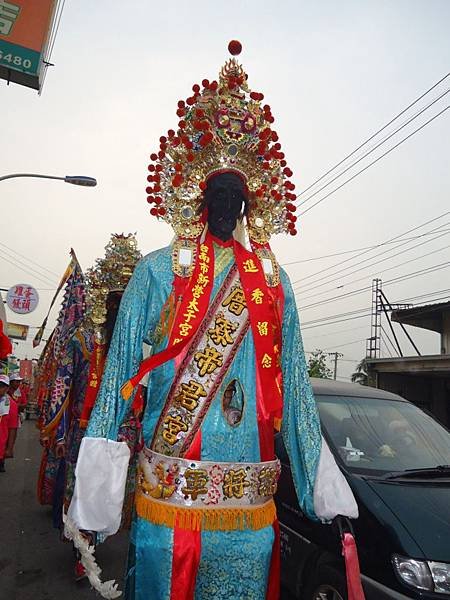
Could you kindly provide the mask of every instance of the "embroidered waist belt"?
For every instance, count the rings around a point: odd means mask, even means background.
[[[140,453],[136,500],[136,507],[138,515],[155,523],[195,530],[208,529],[226,530],[239,529],[259,529],[272,524],[276,516],[275,506],[272,497],[275,492],[280,470],[279,460],[257,463],[198,461],[166,456],[146,448]]]

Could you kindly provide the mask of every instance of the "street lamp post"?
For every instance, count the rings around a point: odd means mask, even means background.
[[[84,176],[67,176],[63,177],[47,175],[26,173],[19,173],[17,174],[11,174],[0,176],[0,181],[13,178],[24,177],[40,178],[49,179],[61,180],[67,183],[83,186],[89,187],[93,187],[97,185],[97,181],[95,178]]]

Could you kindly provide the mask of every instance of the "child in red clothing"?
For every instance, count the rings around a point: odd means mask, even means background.
[[[4,459],[13,457],[13,450],[19,424],[18,406],[14,399],[10,397],[8,393],[9,385],[9,377],[5,375],[0,375],[0,472],[5,472]]]
[[[25,411],[28,400],[27,394],[23,384],[23,379],[20,375],[16,374],[11,374],[9,377],[10,381],[10,385],[8,393],[14,399],[18,406],[19,414]]]

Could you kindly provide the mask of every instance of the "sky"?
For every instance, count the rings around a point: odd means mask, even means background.
[[[216,77],[227,57],[228,40],[239,39],[244,47],[239,59],[247,73],[250,87],[265,94],[301,200],[298,237],[278,236],[271,246],[293,280],[307,353],[317,348],[344,354],[338,364],[338,378],[347,379],[365,353],[365,339],[370,335],[371,285],[374,276],[386,282],[440,264],[445,268],[384,285],[389,302],[424,296],[413,303],[450,299],[449,204],[450,109],[379,161],[301,216],[309,207],[449,105],[448,93],[401,131],[309,200],[310,196],[351,163],[347,162],[307,192],[308,187],[450,71],[450,1],[441,0],[342,0],[258,2],[229,0],[225,3],[202,1],[161,3],[111,0],[67,0],[42,93],[0,80],[0,174],[27,172],[60,175],[80,174],[96,177],[99,186],[87,189],[55,181],[16,179],[0,182],[2,229],[0,237],[0,287],[7,288],[19,282],[37,287],[41,303],[31,315],[21,316],[8,312],[8,320],[36,327],[41,324],[73,246],[84,270],[102,255],[111,233],[136,233],[143,254],[168,244],[173,236],[170,227],[150,216],[145,193],[148,157],[158,146],[159,136],[177,125],[176,102],[189,96],[193,84]],[[450,76],[362,150],[370,149],[450,87]],[[422,353],[439,353],[439,335],[409,328]],[[39,349],[33,351],[30,341],[17,343],[15,352],[20,358],[38,356]],[[357,256],[357,249],[375,246],[399,236],[399,241]],[[405,355],[415,353],[400,331],[399,335]],[[364,287],[360,294],[343,295]]]

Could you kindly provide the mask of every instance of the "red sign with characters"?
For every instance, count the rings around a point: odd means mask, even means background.
[[[8,289],[6,300],[8,308],[14,312],[20,314],[27,314],[33,312],[36,308],[39,302],[39,296],[37,290],[28,284],[17,284]]]
[[[32,380],[33,370],[33,364],[32,360],[28,359],[23,359],[21,360],[20,361],[20,368],[19,373],[21,377],[29,382]]]

